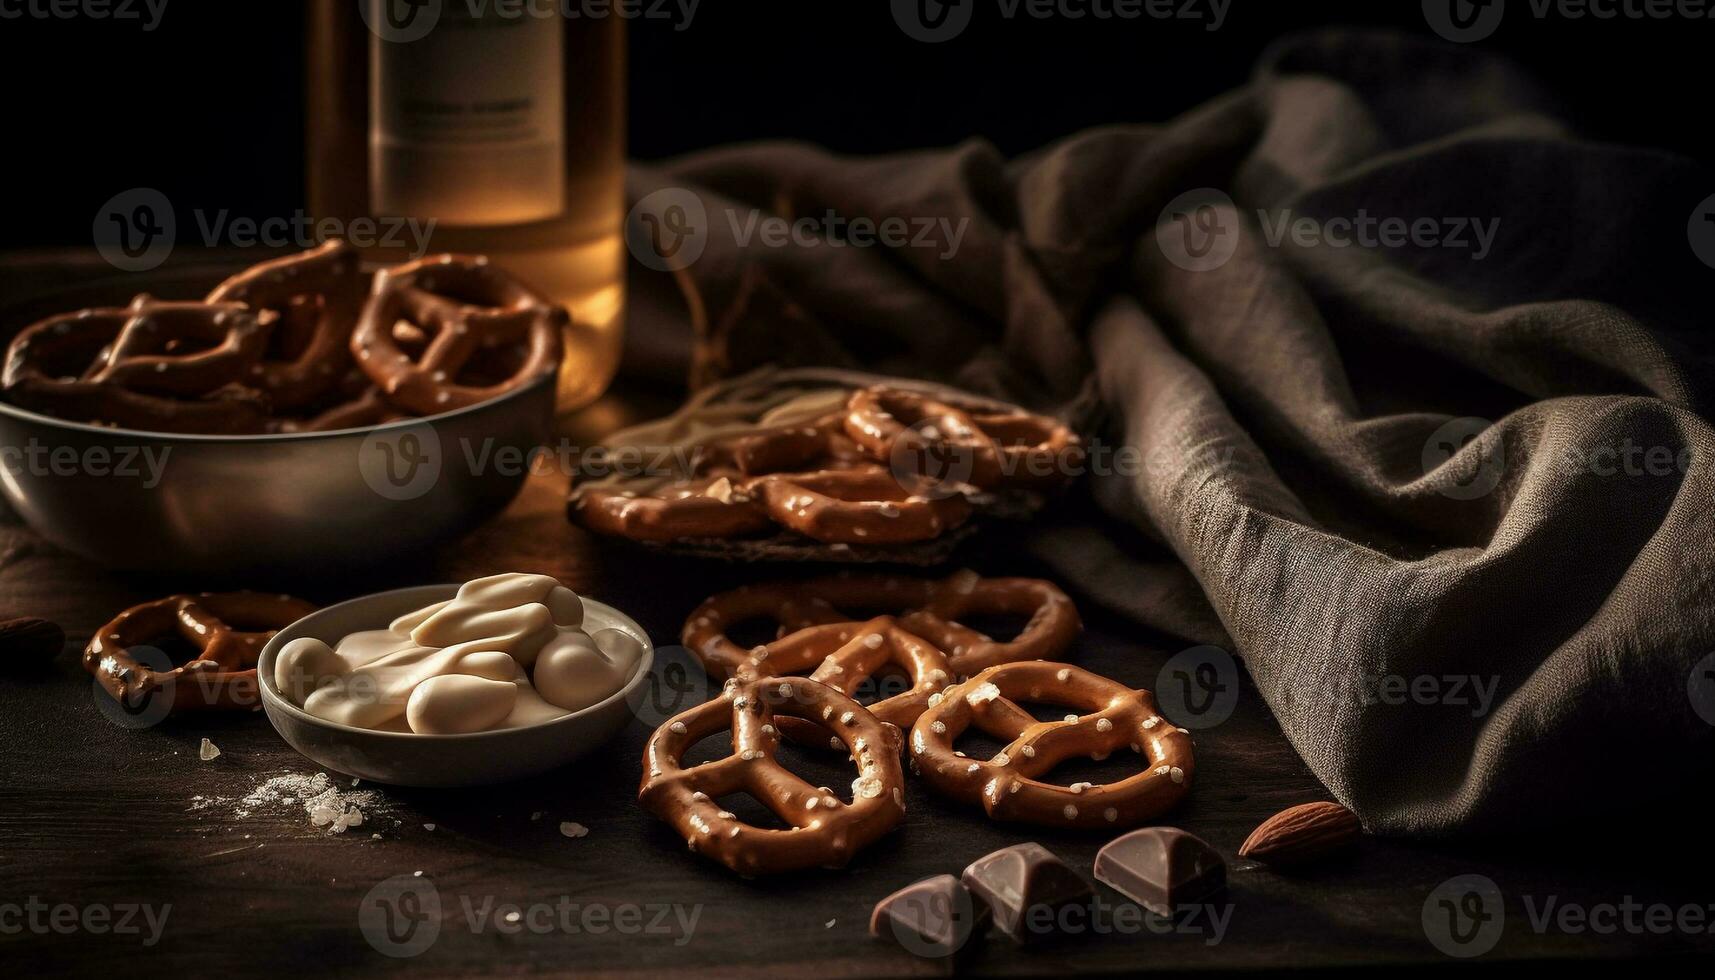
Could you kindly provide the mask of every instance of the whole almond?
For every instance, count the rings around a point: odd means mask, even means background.
[[[1347,808],[1332,802],[1315,802],[1292,807],[1269,818],[1254,830],[1239,849],[1239,855],[1276,868],[1298,867],[1315,862],[1355,842],[1362,832],[1358,818]]]
[[[65,634],[59,626],[38,618],[15,618],[0,621],[0,666],[15,667],[45,663],[59,655],[65,645]]]

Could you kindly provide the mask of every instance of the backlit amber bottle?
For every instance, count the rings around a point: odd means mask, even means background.
[[[307,175],[310,216],[338,220],[344,234],[376,261],[402,261],[423,250],[481,253],[554,296],[573,312],[560,384],[560,410],[578,407],[600,394],[617,366],[623,319],[624,22],[618,17],[566,17],[555,4],[473,4],[452,0],[315,0],[308,7]]]

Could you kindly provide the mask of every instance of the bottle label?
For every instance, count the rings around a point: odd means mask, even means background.
[[[437,24],[422,38],[398,43],[371,36],[370,188],[372,209],[377,215],[432,219],[444,225],[483,226],[517,224],[554,218],[565,209],[564,25],[560,16],[501,16],[494,7],[447,3]]]

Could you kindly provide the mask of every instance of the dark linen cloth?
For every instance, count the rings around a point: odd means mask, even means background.
[[[1228,645],[1314,773],[1375,832],[1421,834],[1504,830],[1591,818],[1633,800],[1660,799],[1707,770],[1712,737],[1697,700],[1715,642],[1715,435],[1707,422],[1713,379],[1707,293],[1715,273],[1696,256],[1697,210],[1715,182],[1682,158],[1578,139],[1527,77],[1478,51],[1365,32],[1327,32],[1278,42],[1245,86],[1166,125],[1104,127],[1009,161],[985,144],[857,160],[790,143],[718,149],[634,173],[632,192],[648,212],[666,189],[693,193],[709,220],[700,256],[680,273],[700,332],[695,377],[702,382],[776,360],[929,378],[1061,413],[1132,461],[1092,472],[1088,486],[1110,523],[1045,529],[1031,545],[1083,594],[1188,641]],[[741,243],[739,232],[753,210],[765,216],[969,219],[957,249]],[[1439,221],[1440,239],[1344,246],[1271,234],[1288,215],[1330,231],[1364,217]],[[1206,268],[1181,243],[1221,236],[1232,257]],[[1198,188],[1218,189],[1211,208],[1168,204]],[[1477,240],[1467,218],[1493,229],[1486,249]]]

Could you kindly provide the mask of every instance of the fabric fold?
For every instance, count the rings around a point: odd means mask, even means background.
[[[633,174],[636,197],[670,187],[693,192],[709,213],[706,249],[675,278],[696,295],[699,381],[772,363],[815,364],[931,379],[1061,413],[1134,464],[1089,474],[1103,523],[1035,532],[1030,546],[1086,595],[1189,643],[1230,643],[1287,735],[1318,777],[1375,832],[1425,834],[1504,830],[1588,818],[1592,801],[1670,796],[1707,769],[1715,733],[1715,677],[1699,667],[1715,648],[1715,435],[1706,418],[1715,376],[1696,217],[1715,180],[1685,159],[1580,140],[1527,75],[1478,51],[1371,32],[1334,31],[1285,39],[1268,51],[1248,85],[1162,126],[1119,125],[1079,134],[1010,162],[982,143],[858,161],[791,144],[727,148]],[[852,247],[834,233],[773,248],[734,234],[751,216],[891,219],[961,229],[957,245]]]

